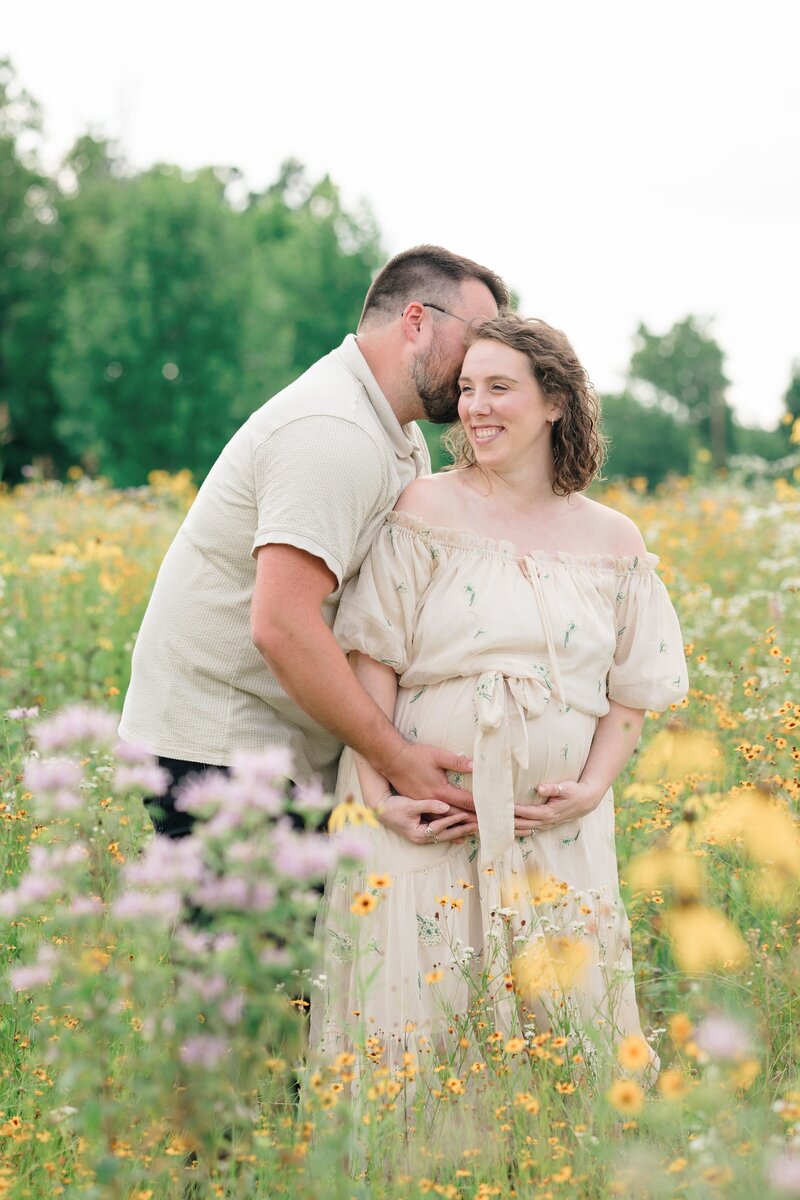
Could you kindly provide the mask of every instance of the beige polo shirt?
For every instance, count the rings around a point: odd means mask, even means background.
[[[250,610],[256,572],[255,551],[272,542],[296,546],[324,560],[339,584],[323,606],[324,620],[332,627],[343,585],[357,572],[380,525],[402,489],[418,475],[430,473],[430,460],[422,433],[414,423],[401,427],[362,355],[352,334],[340,346],[253,414],[230,441],[211,470],[163,562],[134,648],[131,678],[119,734],[163,757],[227,766],[234,751],[286,746],[293,751],[298,780],[320,772],[327,787],[333,784],[341,743],[307,716],[285,693],[250,640]]]

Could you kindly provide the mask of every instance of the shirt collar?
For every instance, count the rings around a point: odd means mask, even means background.
[[[360,349],[355,334],[348,334],[341,345],[334,353],[341,358],[347,368],[363,385],[378,418],[397,457],[408,458],[418,451],[410,432],[413,426],[401,426],[386,397],[379,386]]]

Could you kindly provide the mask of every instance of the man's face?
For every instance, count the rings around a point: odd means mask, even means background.
[[[464,282],[447,307],[449,313],[442,313],[429,307],[425,309],[432,321],[431,339],[426,349],[419,352],[412,364],[412,380],[422,403],[426,419],[436,423],[450,423],[458,418],[459,378],[465,353],[464,334],[467,325],[473,321],[497,316],[496,301],[487,287],[478,281],[470,279]]]

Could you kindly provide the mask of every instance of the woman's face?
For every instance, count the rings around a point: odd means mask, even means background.
[[[480,339],[467,350],[460,377],[459,415],[479,465],[490,467],[507,467],[519,459],[530,463],[532,454],[550,454],[551,428],[548,422],[559,415],[558,405],[546,399],[533,373],[527,355],[498,342]]]

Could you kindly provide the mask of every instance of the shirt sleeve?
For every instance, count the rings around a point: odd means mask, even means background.
[[[355,650],[392,667],[401,676],[408,666],[414,629],[414,620],[419,601],[430,582],[438,560],[432,548],[421,534],[387,521],[380,530],[358,576],[350,580],[342,596],[334,627],[334,634],[345,653]]]
[[[293,545],[322,559],[341,585],[364,527],[375,513],[390,506],[394,497],[386,459],[370,436],[352,422],[335,416],[317,415],[295,419],[274,432],[253,451],[254,477],[258,511],[258,526],[252,548],[253,555],[260,546],[277,543]]]
[[[688,674],[683,648],[683,640],[677,615],[663,583],[653,569],[629,573],[619,578],[617,592],[617,646],[608,677],[608,695],[610,699],[632,708],[662,711],[683,698],[688,690]]]

